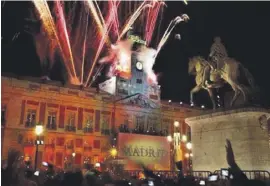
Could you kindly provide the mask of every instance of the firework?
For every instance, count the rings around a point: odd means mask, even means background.
[[[146,0],[139,2],[114,0],[104,1],[89,0],[81,2],[67,2],[61,1],[49,2],[52,7],[44,0],[34,1],[33,2],[38,13],[38,20],[41,20],[42,25],[41,30],[43,32],[35,34],[37,52],[42,62],[49,57],[50,66],[53,66],[54,58],[56,54],[60,55],[68,73],[70,83],[79,85],[90,86],[93,81],[103,68],[105,63],[111,63],[111,68],[109,76],[120,74],[129,79],[131,71],[131,58],[133,41],[125,38],[126,33],[132,28],[136,31],[142,32],[147,45],[151,43],[155,28],[159,34],[159,27],[156,28],[157,20],[162,20],[162,16],[163,8],[166,6],[164,2],[155,0],[152,1]],[[148,77],[152,82],[156,83],[156,77],[152,69],[157,55],[167,40],[173,28],[185,18],[181,16],[172,21],[159,43],[156,50],[145,47],[141,51],[139,58],[146,61],[144,66],[144,70]],[[96,69],[98,61],[101,67]],[[159,40],[158,37],[154,38]]]

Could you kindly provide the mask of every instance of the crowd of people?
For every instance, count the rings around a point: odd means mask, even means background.
[[[52,164],[45,164],[38,170],[33,170],[30,164],[26,164],[22,159],[22,157],[18,151],[14,150],[9,150],[8,159],[3,163],[2,161],[1,174],[1,185],[4,186],[195,186],[199,185],[216,186],[266,186],[270,184],[265,180],[249,180],[247,177],[239,167],[235,161],[235,160],[231,143],[228,139],[226,144],[228,168],[226,175],[221,176],[219,175],[210,175],[209,178],[205,179],[192,176],[192,171],[189,175],[184,175],[181,169],[177,172],[177,176],[168,178],[162,175],[156,174],[143,165],[142,166],[142,170],[140,175],[132,176],[112,171],[107,170],[101,172],[89,165],[85,165],[81,170],[75,167],[70,167],[69,169],[60,171],[56,170]]]

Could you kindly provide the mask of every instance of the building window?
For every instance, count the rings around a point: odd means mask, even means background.
[[[56,129],[56,112],[50,112],[48,113],[47,128],[50,129]]]
[[[118,91],[121,95],[122,94],[128,95],[128,90],[124,89],[120,89],[119,87]]]
[[[76,131],[75,122],[76,117],[75,113],[71,112],[68,114],[67,122],[66,131],[75,132]]]
[[[1,113],[1,126],[5,126],[6,120],[6,106],[2,106]]]
[[[70,113],[68,117],[68,125],[71,126],[75,126],[75,113]]]
[[[93,128],[93,115],[87,115],[85,121],[85,127],[88,128]]]
[[[77,139],[75,140],[76,148],[82,148],[83,146],[83,140],[81,139]]]
[[[27,112],[27,114],[26,127],[34,127],[36,123],[36,110],[29,109]]]
[[[148,131],[151,135],[152,134],[156,133],[156,126],[158,123],[157,118],[155,117],[148,117],[147,120],[147,133]]]
[[[84,120],[85,125],[84,128],[84,132],[87,133],[92,133],[93,131],[93,124],[94,120],[93,117],[95,117],[91,114],[87,114]]]
[[[64,146],[65,142],[65,138],[61,137],[57,137],[59,138],[56,138],[56,145],[59,146]]]
[[[144,131],[145,117],[143,116],[137,116],[136,119],[136,128],[139,133],[143,133]]]
[[[74,141],[72,140],[68,140],[66,143],[66,148],[69,149],[74,149]]]
[[[136,83],[138,84],[142,84],[142,79],[136,79]]]
[[[111,134],[110,133],[110,129],[109,131],[110,127],[110,115],[104,115],[102,116],[101,125],[101,133],[107,135]]]
[[[100,140],[94,140],[93,143],[93,148],[98,149],[100,149]]]

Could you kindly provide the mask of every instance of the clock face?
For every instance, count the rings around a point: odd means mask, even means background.
[[[136,68],[139,70],[142,70],[143,68],[143,66],[141,62],[137,62],[136,64]]]

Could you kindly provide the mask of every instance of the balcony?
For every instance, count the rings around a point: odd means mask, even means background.
[[[110,135],[110,129],[101,129],[101,134],[106,135]]]
[[[67,125],[65,128],[65,131],[70,132],[76,132],[76,127],[71,125]]]
[[[57,130],[57,125],[55,124],[49,124],[45,127],[49,130]]]
[[[166,130],[158,130],[151,128],[148,130],[143,129],[142,127],[138,127],[134,129],[123,128],[119,127],[119,132],[122,133],[126,133],[141,134],[147,135],[158,136],[168,136],[168,131]]]
[[[66,144],[66,149],[72,150],[73,148],[74,150],[74,145],[72,144]]]
[[[36,126],[35,121],[26,121],[25,126],[27,128],[34,128]]]
[[[93,133],[93,128],[89,127],[85,127],[83,130],[84,133]]]

